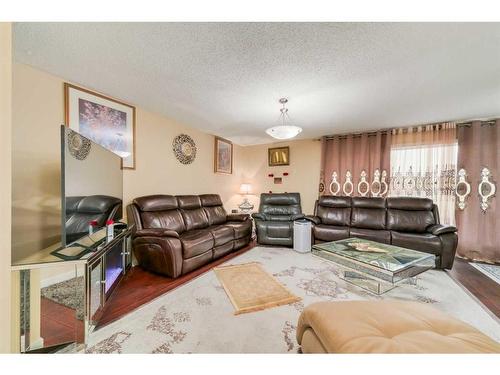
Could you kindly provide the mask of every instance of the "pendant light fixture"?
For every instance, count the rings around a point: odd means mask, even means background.
[[[285,118],[288,118],[288,121],[290,121],[288,114],[288,109],[284,106],[289,100],[285,98],[281,98],[278,102],[282,104],[282,108],[280,110],[281,113],[280,116],[282,124],[280,125],[269,128],[266,131],[267,134],[276,139],[284,140],[292,138],[296,136],[301,132],[302,132],[302,128],[297,126],[291,125],[285,125]]]

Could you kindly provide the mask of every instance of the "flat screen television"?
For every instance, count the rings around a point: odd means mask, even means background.
[[[61,237],[62,247],[68,246],[73,244],[77,245],[78,241],[89,234],[89,227],[91,223],[96,231],[106,226],[107,220],[119,221],[122,217],[123,185],[123,174],[121,157],[84,136],[63,125],[61,125],[61,161],[62,233]]]

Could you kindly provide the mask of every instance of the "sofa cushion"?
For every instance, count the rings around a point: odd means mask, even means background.
[[[201,203],[202,206],[205,207],[222,206],[223,204],[221,199],[219,195],[217,194],[204,194],[199,196]]]
[[[347,226],[350,224],[351,216],[351,208],[340,208],[318,205],[317,210],[317,215],[321,220],[322,224],[342,226]]]
[[[409,211],[432,211],[433,207],[433,201],[428,198],[404,197],[388,197],[386,200],[387,208],[392,209],[404,210]]]
[[[192,209],[201,208],[201,201],[199,196],[193,195],[178,195],[176,197],[178,204],[179,208],[184,209]]]
[[[138,207],[140,211],[146,212],[147,211],[163,211],[170,210],[178,208],[178,203],[176,197],[171,195],[151,195],[135,198],[133,201]]]
[[[391,232],[386,230],[378,230],[370,229],[356,228],[350,227],[350,237],[355,237],[375,241],[383,243],[390,244],[391,242]]]
[[[205,207],[203,208],[207,216],[209,225],[214,225],[221,224],[225,223],[227,215],[227,213],[223,207],[224,206],[213,206],[209,207]]]
[[[140,214],[142,221],[142,226],[147,229],[158,228],[173,230],[179,233],[179,234],[185,232],[185,227],[183,219],[180,211],[176,209],[164,211],[147,211]]]
[[[205,228],[209,226],[208,218],[206,213],[203,208],[196,208],[198,209],[193,209],[181,210],[182,217],[187,231],[195,229],[201,229]]]
[[[393,231],[391,232],[392,242],[393,245],[407,248],[437,255],[440,255],[442,252],[442,246],[440,238],[430,233],[409,233]]]
[[[233,228],[227,226],[221,225],[217,225],[215,226],[211,226],[206,229],[207,230],[213,235],[214,239],[214,246],[219,246],[231,241],[234,239],[234,232]]]
[[[320,224],[313,226],[313,230],[314,238],[323,241],[334,241],[349,238],[349,227],[345,226],[336,226]]]
[[[266,215],[292,215],[301,214],[300,193],[271,194],[263,193],[261,196],[259,212]]]
[[[183,249],[183,257],[184,259],[193,257],[204,253],[211,250],[214,246],[214,241],[213,236],[210,231],[206,230],[192,230],[182,234],[180,237]]]
[[[410,210],[392,209],[388,209],[387,214],[387,229],[404,232],[408,232],[421,233],[425,232],[428,227],[435,224],[434,213],[430,210]]]
[[[234,238],[236,239],[240,239],[250,235],[252,231],[252,221],[250,220],[246,220],[248,221],[240,222],[230,221],[225,223],[224,226],[230,227],[233,229],[234,233]]]
[[[332,196],[324,195],[326,196],[321,196],[318,200],[318,205],[325,207],[344,208],[350,208],[352,204],[351,197],[345,196]]]

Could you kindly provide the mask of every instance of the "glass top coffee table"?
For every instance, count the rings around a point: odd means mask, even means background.
[[[341,270],[341,278],[353,284],[378,295],[382,294],[395,287],[401,282],[408,279],[414,280],[414,276],[435,267],[435,255],[405,248],[357,238],[347,238],[349,239],[313,245],[312,250],[313,255],[326,259],[335,263]]]

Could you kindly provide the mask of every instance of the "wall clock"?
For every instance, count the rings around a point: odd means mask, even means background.
[[[180,134],[174,138],[172,146],[174,154],[179,161],[183,164],[191,164],[195,160],[196,156],[196,145],[193,139],[189,136],[185,134]]]

